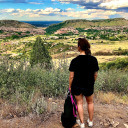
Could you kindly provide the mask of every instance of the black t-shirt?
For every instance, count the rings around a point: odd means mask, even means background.
[[[94,56],[88,55],[80,55],[78,56],[72,60],[70,64],[69,71],[74,72],[74,77],[72,82],[72,86],[74,87],[78,87],[83,88],[90,90],[93,90],[95,81],[94,80],[94,73],[99,70],[98,62],[96,58]]]

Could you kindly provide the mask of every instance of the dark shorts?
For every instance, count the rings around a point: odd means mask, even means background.
[[[90,96],[94,93],[93,89],[88,89],[77,87],[71,87],[71,91],[72,95],[76,95],[77,96],[81,94],[83,94],[85,96]]]

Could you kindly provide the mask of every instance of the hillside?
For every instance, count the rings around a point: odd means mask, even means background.
[[[18,21],[14,20],[0,20],[0,27],[8,27],[21,28],[36,28],[36,27],[30,24]]]
[[[123,18],[115,18],[113,19],[109,19],[93,20],[80,19],[74,20],[67,20],[61,23],[52,25],[47,28],[46,31],[47,33],[51,34],[60,29],[66,27],[80,28],[84,28],[99,27],[116,27],[127,26],[128,24],[128,20],[127,20]]]

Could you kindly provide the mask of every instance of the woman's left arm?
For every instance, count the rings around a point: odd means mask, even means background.
[[[96,81],[98,75],[98,71],[94,73],[94,81]]]
[[[69,88],[71,91],[71,87],[74,76],[74,72],[70,72],[69,79]]]

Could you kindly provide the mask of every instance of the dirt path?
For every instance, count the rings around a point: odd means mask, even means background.
[[[128,105],[118,104],[106,104],[98,103],[96,100],[95,102],[94,120],[94,126],[93,128],[128,128]],[[29,116],[25,117],[19,117],[21,118],[15,117],[11,119],[0,119],[0,128],[63,128],[60,121],[60,117],[63,110],[63,105],[64,101],[62,100],[58,105],[58,109],[50,114],[49,114],[44,117],[44,115],[37,117],[31,114]],[[85,123],[88,117],[88,116],[86,108],[87,107],[85,103],[84,105],[85,113],[84,111]],[[85,124],[86,126],[86,128],[88,128],[86,123]],[[79,128],[77,125],[74,127]]]
[[[117,104],[107,104],[95,103],[94,120],[94,128],[115,128],[113,127],[120,128],[128,128],[128,127],[126,127],[128,124],[128,105],[119,104],[115,105]],[[62,111],[57,110],[59,111],[58,112],[53,114],[49,119],[42,124],[43,127],[50,128],[64,128],[61,125],[60,120],[60,116]],[[85,103],[84,105],[85,113],[84,111],[85,122],[87,122],[86,121],[88,117],[87,111],[86,108],[87,107]],[[80,128],[77,126],[76,124],[76,128]],[[86,124],[86,128],[87,126],[87,124],[85,123]]]

